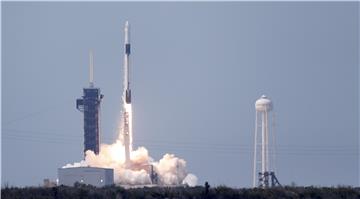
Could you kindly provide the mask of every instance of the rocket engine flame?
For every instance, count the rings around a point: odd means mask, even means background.
[[[144,147],[139,147],[135,150],[133,150],[133,145],[132,118],[133,114],[132,110],[129,71],[130,39],[129,23],[126,21],[125,30],[125,46],[124,69],[124,89],[122,98],[123,108],[123,112],[120,124],[119,132],[117,140],[112,144],[100,144],[100,151],[98,155],[90,150],[86,151],[85,160],[71,164],[66,164],[63,168],[88,166],[95,167],[114,168],[114,181],[119,184],[134,185],[144,185],[152,183],[150,174],[151,173],[151,165],[158,176],[158,185],[175,185],[186,184],[190,186],[195,186],[197,183],[197,177],[193,174],[187,172],[185,160],[177,157],[173,154],[166,153],[159,161],[154,161],[149,155],[148,150]]]

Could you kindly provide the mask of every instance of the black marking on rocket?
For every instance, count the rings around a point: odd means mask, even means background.
[[[126,90],[125,99],[126,103],[129,104],[131,103],[131,90],[129,89]]]
[[[130,55],[130,44],[125,44],[125,51],[126,55]]]

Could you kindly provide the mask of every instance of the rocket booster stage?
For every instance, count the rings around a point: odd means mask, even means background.
[[[127,81],[126,87],[125,100],[126,104],[130,104],[131,102],[131,97],[130,80],[130,59],[130,26],[128,21],[126,21],[125,26],[125,43],[124,41],[125,53],[124,61],[126,72],[126,83]]]

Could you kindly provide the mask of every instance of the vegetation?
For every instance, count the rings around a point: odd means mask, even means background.
[[[255,188],[253,189],[245,188],[239,189],[235,189],[224,186],[222,186],[211,188],[209,186],[185,187],[150,187],[126,189],[116,186],[109,186],[101,188],[97,188],[89,185],[76,184],[74,187],[60,186],[51,188],[35,187],[27,187],[23,188],[9,187],[2,188],[1,193],[1,198],[6,199],[66,199],[70,198],[79,199],[83,199],[87,198],[94,199],[112,199],[139,199],[165,198],[172,199],[230,199],[234,198],[249,199],[283,199],[287,198],[302,199],[318,199],[322,198],[327,199],[360,199],[360,188],[342,187],[323,188],[321,187],[291,187],[264,189]]]

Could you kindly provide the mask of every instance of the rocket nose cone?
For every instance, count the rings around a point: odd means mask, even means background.
[[[126,28],[127,27],[129,26],[129,22],[127,20],[125,23]]]

